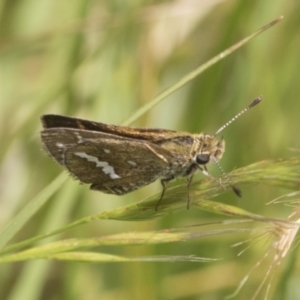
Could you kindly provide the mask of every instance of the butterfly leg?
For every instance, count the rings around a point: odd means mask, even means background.
[[[171,178],[165,178],[161,180],[161,183],[163,188],[160,198],[157,203],[155,207],[156,212],[158,209],[158,207],[160,203],[164,196],[165,192],[167,188],[167,183],[175,178],[173,177],[169,177]]]
[[[190,190],[190,185],[192,182],[193,177],[196,170],[197,169],[193,169],[191,173],[187,178],[187,209],[189,209],[190,205],[190,195],[189,188]]]

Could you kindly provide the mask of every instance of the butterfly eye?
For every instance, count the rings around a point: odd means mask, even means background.
[[[210,158],[209,154],[200,154],[196,156],[196,163],[202,165],[207,164],[209,162]]]

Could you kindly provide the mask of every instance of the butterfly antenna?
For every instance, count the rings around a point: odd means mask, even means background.
[[[213,155],[212,158],[214,162],[217,166],[223,176],[226,180],[227,182],[231,187],[234,192],[238,197],[242,197],[242,193],[240,189],[239,189],[235,186],[234,185],[227,174],[225,172],[219,163],[219,162]],[[219,184],[223,187],[224,189],[224,187],[220,181]]]
[[[262,96],[260,96],[257,98],[249,105],[236,115],[230,120],[216,131],[214,135],[215,136],[217,135],[233,122],[246,112],[251,108],[258,104],[262,101]]]

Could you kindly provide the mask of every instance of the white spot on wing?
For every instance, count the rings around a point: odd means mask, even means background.
[[[104,149],[105,154],[106,153],[110,153],[110,150],[106,149]]]
[[[58,153],[60,154],[61,158],[60,160],[59,158],[59,163],[63,165],[65,165],[65,156],[66,146],[62,143],[58,142],[55,144],[58,149]]]
[[[78,143],[82,143],[83,142],[83,138],[82,137],[78,132],[74,132],[74,133],[78,140]]]
[[[56,145],[58,148],[64,148],[64,145],[61,143],[57,142]]]
[[[128,163],[133,166],[138,166],[136,165],[138,164],[133,161],[129,160]]]
[[[80,157],[85,159],[90,162],[94,162],[96,165],[96,167],[100,167],[104,173],[109,175],[112,178],[110,179],[114,179],[121,178],[115,172],[113,167],[108,164],[107,162],[103,161],[99,161],[99,159],[97,157],[89,155],[84,152],[75,152],[74,154]]]

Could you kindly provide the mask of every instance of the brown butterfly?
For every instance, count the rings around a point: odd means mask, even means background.
[[[216,163],[221,159],[225,149],[225,141],[216,139],[217,135],[232,122],[249,109],[259,103],[263,99],[259,97],[248,106],[218,130],[214,135],[201,134],[194,134],[161,129],[138,128],[110,125],[81,119],[58,115],[45,115],[41,117],[44,129],[41,133],[41,137],[46,149],[56,162],[64,166],[74,177],[87,184],[91,184],[90,188],[106,193],[118,195],[126,194],[149,184],[159,179],[163,187],[160,199],[156,206],[156,210],[163,197],[168,182],[178,177],[187,177],[187,184],[188,188],[196,171],[200,170],[206,175],[210,176],[206,169],[206,164],[212,161]],[[241,195],[240,191],[230,183],[229,178],[226,177],[236,194]],[[188,191],[187,202],[188,209],[190,204]]]

